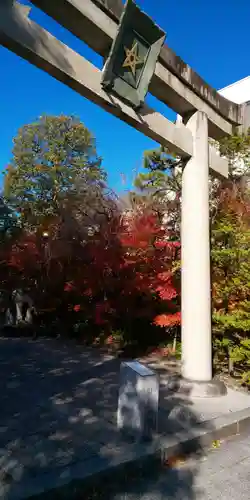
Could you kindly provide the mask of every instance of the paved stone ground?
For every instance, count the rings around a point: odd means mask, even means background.
[[[248,500],[250,496],[250,428],[249,433],[241,436],[235,437],[222,443],[220,448],[210,451],[206,457],[190,459],[185,462],[181,465],[177,465],[171,469],[166,469],[160,473],[155,474],[155,477],[145,477],[122,486],[121,488],[109,495],[108,500],[230,500],[234,500],[238,499],[244,500]]]
[[[70,473],[71,467],[79,463],[80,471],[91,469],[93,463],[101,459],[103,464],[108,465],[131,451],[133,444],[123,440],[116,430],[116,413],[118,394],[120,360],[114,358],[100,349],[89,349],[63,342],[42,339],[34,341],[27,339],[0,339],[0,499],[19,499],[29,485],[32,492],[32,485],[39,477],[41,485],[49,477],[51,486],[54,477],[64,480]],[[169,371],[162,366],[158,366],[158,370],[161,375],[162,385],[160,396],[159,430],[161,434],[167,435],[185,429],[191,436],[197,426],[211,427],[211,419],[228,412],[243,409],[250,405],[250,396],[230,391],[228,396],[207,401],[193,401],[170,393],[165,384],[168,379]]]

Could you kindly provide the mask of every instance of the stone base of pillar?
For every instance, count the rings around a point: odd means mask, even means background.
[[[179,377],[170,377],[167,384],[168,389],[173,393],[194,398],[208,398],[219,397],[223,396],[227,394],[227,387],[223,382],[216,378],[209,381],[204,382],[198,381],[192,381]]]

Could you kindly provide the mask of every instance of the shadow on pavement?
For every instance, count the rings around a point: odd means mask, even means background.
[[[149,488],[149,483],[158,490],[158,496],[154,493],[145,498],[164,498],[189,499],[196,498],[192,490],[197,467],[166,467],[159,452],[152,461],[152,454],[164,443],[173,440],[173,434],[183,433],[193,440],[193,449],[200,455],[203,451],[196,434],[197,428],[207,429],[208,423],[199,423],[199,418],[192,409],[192,403],[186,398],[182,398],[164,386],[160,390],[159,435],[154,443],[134,444],[116,431],[116,414],[118,397],[120,360],[109,355],[104,350],[95,348],[83,348],[72,343],[52,340],[6,339],[0,338],[0,498],[21,498],[20,491],[29,496],[44,489],[52,491],[46,494],[46,498],[93,498],[119,499],[126,498],[144,498]],[[135,460],[146,451],[150,456],[150,460],[142,459],[136,464]],[[167,479],[167,496],[165,491],[166,483],[157,478],[162,471]],[[114,469],[106,470],[128,460],[129,464]],[[93,472],[99,473],[93,478],[85,479]],[[53,488],[59,488],[56,494]],[[187,452],[179,449],[178,453]]]

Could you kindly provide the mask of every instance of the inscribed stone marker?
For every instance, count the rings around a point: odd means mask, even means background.
[[[118,405],[117,418],[117,425],[119,429],[132,437],[137,441],[152,439],[154,434],[157,430],[159,391],[159,382],[157,374],[149,368],[136,361],[130,362],[122,362],[120,372],[120,384]]]

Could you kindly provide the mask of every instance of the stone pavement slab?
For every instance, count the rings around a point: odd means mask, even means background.
[[[222,443],[219,449],[211,450],[206,457],[188,459],[182,463],[177,464],[173,467],[168,469],[166,468],[159,473],[153,473],[126,484],[122,484],[108,496],[109,500],[226,500],[230,499],[235,500],[239,498],[242,500],[248,500],[250,495],[250,437],[248,433],[229,439]]]
[[[34,341],[27,339],[0,339],[0,498],[10,500],[25,498],[41,491],[66,484],[69,480],[90,476],[92,472],[108,469],[144,454],[153,454],[162,446],[167,447],[169,443],[174,443],[173,436],[185,434],[185,439],[196,439],[200,432],[205,433],[212,430],[218,418],[250,407],[250,396],[229,389],[226,397],[206,400],[192,400],[187,397],[182,397],[169,389],[168,380],[174,375],[165,365],[159,369],[161,379],[159,425],[159,434],[154,443],[139,447],[122,437],[116,430],[116,413],[118,397],[120,361],[101,349],[77,346],[72,343],[42,339]]]

